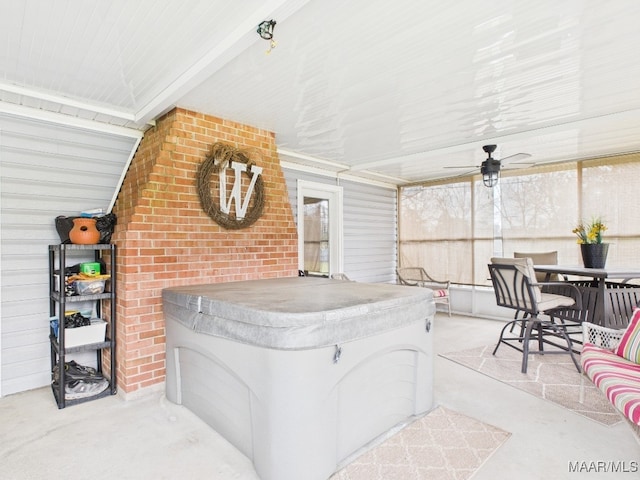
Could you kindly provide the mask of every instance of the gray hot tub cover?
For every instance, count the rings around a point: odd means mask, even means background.
[[[163,302],[165,317],[176,321],[197,332],[231,339],[245,343],[268,348],[291,350],[315,348],[344,343],[391,330],[419,320],[430,319],[436,311],[430,289],[384,284],[375,284],[306,277],[284,278],[195,285],[163,289]]]

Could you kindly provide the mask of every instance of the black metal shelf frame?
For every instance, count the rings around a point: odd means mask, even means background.
[[[116,382],[116,290],[115,286],[116,272],[116,246],[112,244],[79,245],[74,244],[49,245],[49,272],[50,316],[58,318],[58,338],[50,326],[51,371],[58,364],[64,367],[67,354],[89,351],[95,351],[97,358],[97,369],[99,373],[103,374],[103,350],[110,350],[109,378],[105,377],[109,384],[105,390],[95,395],[83,398],[71,399],[66,398],[64,387],[64,368],[60,368],[58,385],[52,384],[52,390],[59,409],[72,405],[86,402],[117,393]],[[82,302],[84,301],[96,301],[96,312],[98,318],[102,318],[103,306],[103,301],[110,302],[111,312],[105,341],[65,348],[64,314],[68,303]],[[110,278],[107,282],[108,287],[104,293],[87,295],[79,295],[69,296],[65,295],[65,277],[64,272],[66,265],[67,253],[80,251],[93,252],[95,262],[100,261],[106,251],[110,253],[108,271]],[[55,276],[56,270],[59,274]]]

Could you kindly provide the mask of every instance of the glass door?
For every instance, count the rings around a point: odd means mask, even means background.
[[[304,247],[304,269],[306,276],[318,276],[329,277],[329,272],[330,251],[329,244],[329,200],[323,198],[303,197]]]
[[[331,274],[341,272],[343,264],[342,253],[342,187],[298,180],[298,206],[297,211],[299,246],[299,269],[304,271],[306,276],[330,277]]]

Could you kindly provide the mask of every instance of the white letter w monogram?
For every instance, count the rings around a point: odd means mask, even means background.
[[[235,172],[235,177],[233,186],[231,190],[229,198],[227,198],[227,183],[226,172],[230,169],[226,167],[220,170],[220,183],[219,187],[220,197],[220,210],[227,215],[230,213],[231,205],[235,200],[236,210],[236,219],[243,219],[245,215],[258,177],[262,172],[262,168],[254,165],[251,166],[251,181],[244,198],[241,200],[242,172],[247,171],[247,165],[243,163],[231,162],[231,167]]]

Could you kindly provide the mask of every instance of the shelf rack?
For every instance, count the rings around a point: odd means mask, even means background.
[[[51,373],[57,365],[64,366],[68,354],[92,351],[96,351],[97,361],[97,371],[103,375],[103,355],[105,350],[110,350],[109,377],[104,377],[108,382],[108,387],[97,395],[73,399],[67,399],[65,393],[65,368],[60,368],[59,377],[57,386],[52,381],[52,390],[59,409],[116,394],[116,353],[115,349],[116,323],[116,290],[115,286],[116,272],[116,246],[112,244],[81,245],[77,244],[58,244],[49,246],[49,272],[50,316],[58,318],[58,337],[50,325]],[[104,341],[70,347],[65,347],[65,334],[64,321],[67,304],[95,301],[97,317],[102,319],[102,313],[104,309],[103,302],[110,302],[110,319],[107,323],[106,336]],[[68,252],[82,256],[83,252],[89,254],[93,253],[93,258],[97,263],[103,259],[104,254],[109,253],[108,271],[110,278],[106,283],[105,292],[97,294],[83,295],[66,295],[66,288],[65,270]]]

